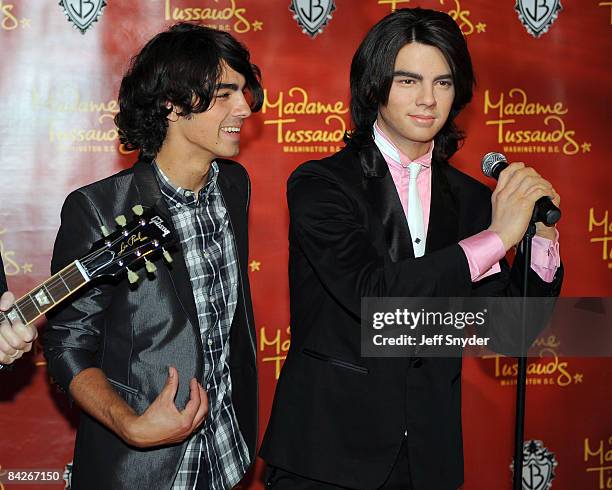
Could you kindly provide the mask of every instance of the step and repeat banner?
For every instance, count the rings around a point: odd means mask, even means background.
[[[528,162],[551,181],[562,196],[561,253],[567,269],[563,296],[612,296],[612,206],[609,161],[611,135],[612,77],[609,69],[612,49],[612,1],[589,0],[106,0],[0,0],[0,248],[10,288],[20,296],[48,277],[52,247],[59,224],[60,207],[69,191],[130,166],[136,157],[121,146],[113,122],[119,83],[130,59],[151,36],[178,21],[191,21],[229,32],[247,45],[262,72],[266,98],[262,111],[246,122],[239,159],[249,170],[253,186],[250,220],[250,273],[258,337],[261,405],[260,416],[261,435],[266,425],[274,391],[290,342],[287,266],[288,252],[285,186],[289,174],[304,160],[321,158],[341,149],[343,133],[350,127],[348,79],[351,57],[370,26],[394,9],[419,6],[441,10],[453,16],[467,38],[479,81],[473,102],[459,119],[468,136],[464,146],[452,159],[455,166],[481,180],[480,161],[484,152],[501,151],[511,160]],[[540,346],[549,357],[530,359],[528,370],[526,437],[529,441],[525,489],[599,490],[612,488],[612,360],[567,358],[554,355],[562,346],[551,337]],[[59,471],[68,481],[78,412],[50,381],[39,345],[9,373],[0,374],[0,474],[14,467]],[[510,489],[516,360],[498,356],[464,361],[463,402],[466,490]],[[262,489],[260,460],[252,478],[240,488]],[[36,488],[40,486],[5,484],[1,488]],[[43,488],[64,488],[63,482]]]

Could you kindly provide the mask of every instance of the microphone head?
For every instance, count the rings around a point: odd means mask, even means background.
[[[482,170],[484,174],[489,177],[496,178],[494,175],[494,171],[499,163],[507,163],[506,157],[502,153],[496,152],[490,152],[485,154],[482,160]]]

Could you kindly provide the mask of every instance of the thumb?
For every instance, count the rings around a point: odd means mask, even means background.
[[[169,366],[168,371],[168,377],[165,385],[160,394],[160,397],[173,402],[177,392],[178,388],[178,373],[176,368],[172,366]]]

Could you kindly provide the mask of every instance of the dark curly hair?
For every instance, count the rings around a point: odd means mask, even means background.
[[[453,19],[447,14],[432,10],[415,8],[413,9],[400,9],[388,15],[381,20],[370,30],[354,55],[351,66],[350,79],[351,99],[350,106],[354,129],[345,135],[345,143],[361,146],[370,144],[372,140],[372,126],[377,117],[379,107],[387,104],[392,83],[396,57],[401,48],[407,44],[415,42],[439,48],[450,67],[455,87],[455,96],[448,119],[443,127],[435,137],[434,158],[441,160],[447,160],[456,152],[464,136],[454,122],[457,115],[471,101],[475,79],[471,60],[463,34]]]
[[[182,111],[178,115],[183,117],[206,111],[212,100],[216,86],[222,74],[222,62],[244,76],[246,83],[245,87],[251,94],[251,110],[258,111],[264,102],[258,67],[250,62],[250,54],[246,48],[228,33],[189,23],[179,23],[152,38],[132,60],[130,67],[122,80],[119,92],[120,111],[115,117],[115,123],[118,127],[120,140],[128,150],[139,150],[141,159],[150,161],[157,155],[166,136],[168,124],[167,117],[172,109],[167,107],[169,103]]]

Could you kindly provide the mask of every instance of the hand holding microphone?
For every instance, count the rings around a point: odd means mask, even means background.
[[[494,231],[499,235],[507,250],[521,241],[533,216],[535,220],[550,225],[554,224],[560,217],[560,211],[557,206],[561,199],[550,183],[539,175],[533,168],[526,167],[524,163],[518,162],[507,164],[504,156],[498,153],[488,153],[483,159],[483,172],[490,177],[497,178],[498,182],[492,196],[492,220],[489,230]],[[554,238],[554,228],[544,226],[538,223],[537,234],[546,238]]]

